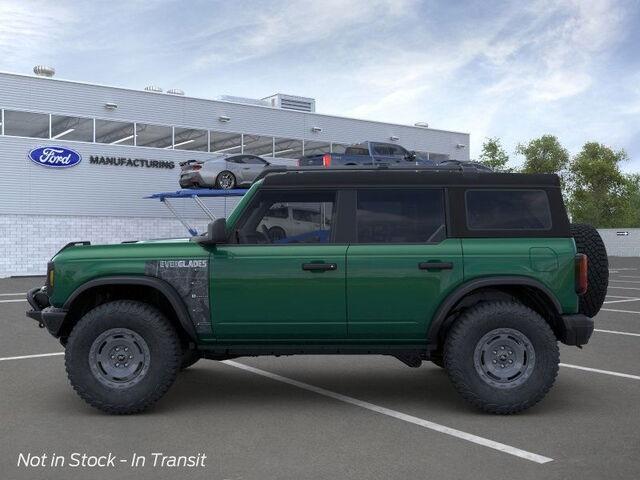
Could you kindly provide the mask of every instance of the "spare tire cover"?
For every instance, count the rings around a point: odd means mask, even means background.
[[[575,241],[578,253],[585,254],[588,258],[588,288],[586,293],[579,298],[579,312],[589,317],[594,317],[600,310],[603,304],[607,292],[609,277],[608,258],[605,246],[597,230],[590,225],[584,224],[571,224],[571,233]]]

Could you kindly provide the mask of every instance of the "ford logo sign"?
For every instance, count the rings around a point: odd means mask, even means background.
[[[66,168],[74,166],[81,162],[82,158],[80,154],[73,150],[67,148],[55,146],[49,146],[45,147],[39,147],[34,149],[29,152],[28,156],[31,161],[42,166],[56,168]]]

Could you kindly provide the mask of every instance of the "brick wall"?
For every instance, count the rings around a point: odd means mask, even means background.
[[[90,240],[92,244],[101,243],[117,243],[128,240],[136,240],[183,237],[187,236],[186,230],[179,221],[171,218],[125,217],[54,216],[22,215],[0,215],[0,277],[19,275],[44,275],[46,271],[46,264],[61,247],[72,241]],[[204,231],[207,221],[200,218],[186,220],[200,232]]]

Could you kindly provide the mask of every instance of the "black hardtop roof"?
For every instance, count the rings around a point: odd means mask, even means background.
[[[361,168],[357,169],[323,168],[275,169],[271,172],[266,172],[263,183],[263,187],[322,186],[383,186],[387,185],[400,186],[438,185],[445,186],[466,186],[529,187],[560,187],[560,182],[558,176],[554,174],[529,174],[464,171],[457,169],[411,169],[407,168],[395,169],[371,169]]]

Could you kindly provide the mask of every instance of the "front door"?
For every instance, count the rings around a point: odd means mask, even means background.
[[[356,229],[356,242],[348,246],[347,261],[348,332],[351,339],[387,339],[424,341],[430,320],[442,300],[463,278],[462,246],[459,239],[447,238],[446,229],[444,191],[437,188],[416,189],[362,189],[357,192]]]
[[[271,191],[264,189],[259,192],[235,227],[236,244],[218,245],[212,250],[210,291],[214,337],[224,340],[316,340],[346,337],[346,244],[336,244],[334,226],[336,222],[336,193],[332,191]],[[307,220],[296,224],[291,211],[304,210]]]

